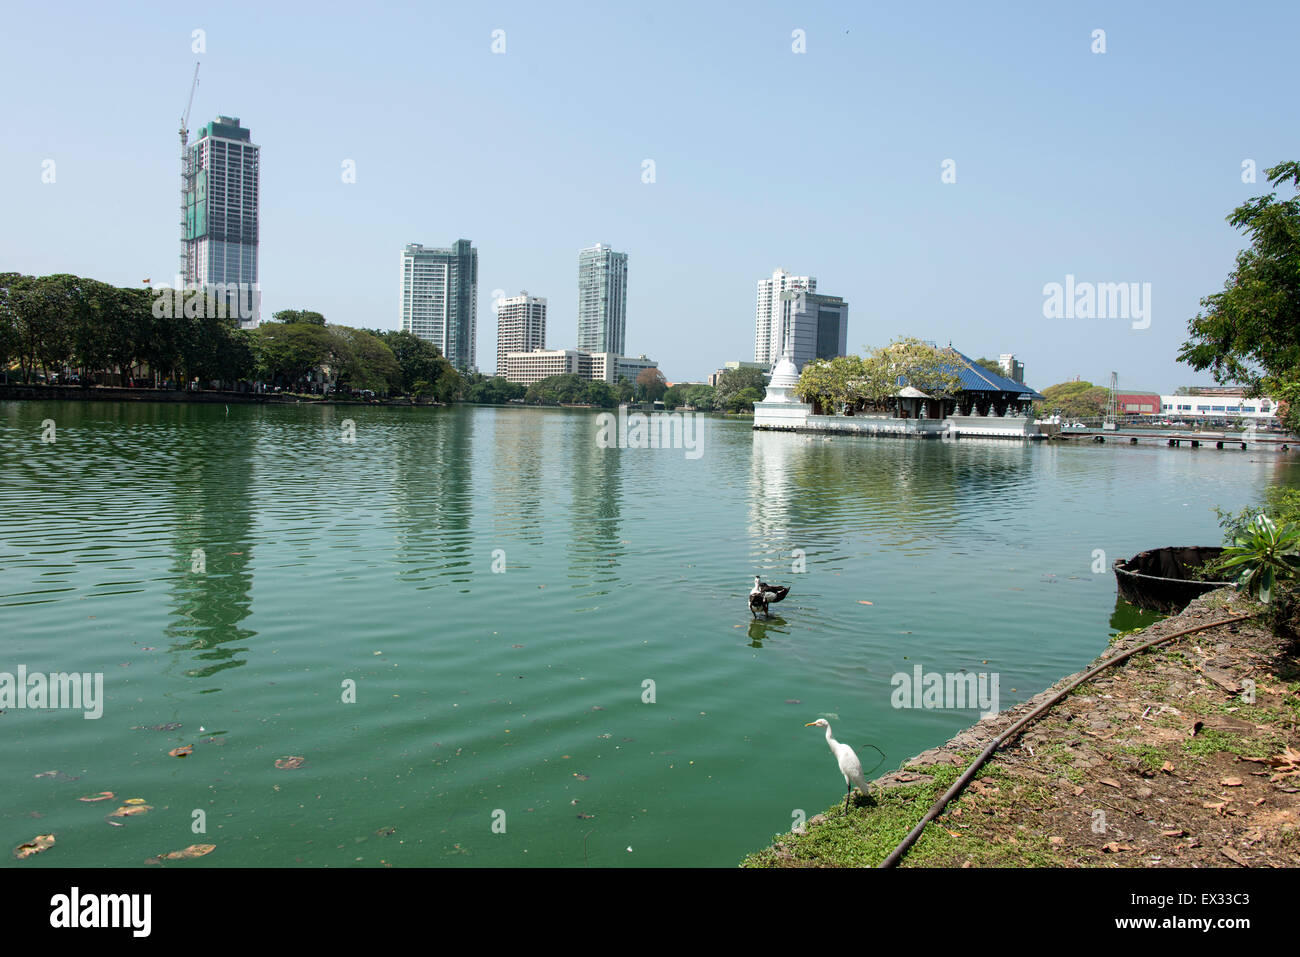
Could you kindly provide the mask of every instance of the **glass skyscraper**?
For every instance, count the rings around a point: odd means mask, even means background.
[[[400,328],[433,343],[454,366],[463,371],[476,369],[477,271],[477,252],[470,240],[459,239],[449,248],[427,248],[419,244],[407,244],[401,256]]]
[[[182,158],[182,277],[185,287],[215,289],[218,299],[235,304],[233,293],[238,292],[238,318],[244,327],[256,326],[259,320],[258,259],[260,204],[260,147],[251,143],[251,133],[237,117],[219,116],[199,130],[197,141],[186,145]]]
[[[614,251],[610,246],[601,243],[579,252],[578,323],[578,351],[623,355],[625,350],[627,284],[627,254]]]

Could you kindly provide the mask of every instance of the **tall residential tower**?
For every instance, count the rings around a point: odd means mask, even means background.
[[[595,353],[611,353],[622,355],[625,349],[627,285],[627,253],[616,252],[608,245],[599,244],[579,251],[578,323],[578,350]]]
[[[529,296],[527,291],[521,291],[519,296],[501,299],[497,303],[497,345],[496,374],[504,377],[507,373],[506,355],[513,352],[530,352],[545,348],[547,298]]]
[[[776,269],[770,279],[760,279],[757,284],[757,296],[755,346],[755,362],[769,368],[775,363],[782,353],[789,324],[789,304],[783,304],[782,293],[799,290],[816,292],[816,278],[807,276],[794,276],[783,269]]]
[[[435,344],[452,365],[461,370],[473,370],[476,366],[477,268],[477,251],[469,240],[459,239],[450,248],[436,249],[417,244],[407,244],[401,256],[401,283],[400,328]]]
[[[182,215],[182,277],[185,287],[215,289],[219,299],[235,301],[223,293],[238,291],[242,326],[256,326],[259,320],[258,263],[260,193],[260,147],[251,143],[251,132],[242,126],[238,117],[219,116],[199,130],[196,142],[186,144],[182,159],[183,210]]]

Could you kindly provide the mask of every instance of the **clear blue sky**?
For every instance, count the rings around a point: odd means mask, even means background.
[[[333,322],[366,327],[397,326],[399,250],[408,241],[440,246],[465,236],[480,250],[478,366],[489,373],[496,363],[492,289],[547,296],[549,347],[575,344],[577,250],[601,240],[629,254],[628,351],[654,356],[670,380],[699,380],[727,359],[752,359],[755,283],[778,266],[818,277],[820,291],[848,299],[850,350],[907,334],[954,344],[970,355],[1016,352],[1036,388],[1077,376],[1160,391],[1207,380],[1174,360],[1199,299],[1221,287],[1242,241],[1223,219],[1237,203],[1265,191],[1262,169],[1300,156],[1294,99],[1296,3],[935,3],[922,6],[847,3],[459,4],[230,3],[203,9],[175,3],[10,3],[0,49],[7,118],[0,142],[0,269],[36,274],[71,272],[123,285],[174,277],[178,255],[179,151],[177,132],[196,58],[203,62],[191,130],[220,113],[240,116],[262,149],[261,279],[264,309],[317,308]],[[1044,319],[1042,286],[1070,274],[1082,281],[1152,283],[1152,325],[1143,331],[1120,319]],[[1242,183],[1242,160],[1258,163],[1259,182]],[[206,54],[191,53],[191,32],[206,30]],[[506,54],[491,53],[492,30],[505,30]],[[941,162],[955,160],[957,182],[941,183]],[[807,53],[792,53],[792,30],[805,30]],[[341,182],[343,160],[356,161],[357,183]],[[657,182],[641,182],[642,160],[655,160]],[[1090,52],[1096,28],[1106,30],[1106,54]],[[56,183],[41,183],[43,160],[55,160]]]

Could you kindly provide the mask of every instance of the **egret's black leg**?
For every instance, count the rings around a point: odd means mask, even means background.
[[[849,802],[851,795],[852,786],[850,783],[846,792],[846,798],[845,811],[847,812],[849,808]]]

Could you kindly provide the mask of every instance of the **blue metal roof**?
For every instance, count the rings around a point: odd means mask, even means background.
[[[963,390],[977,392],[1004,392],[1021,394],[1032,400],[1045,400],[1044,396],[1024,384],[984,368],[969,357],[953,349],[956,354],[964,362],[964,367],[955,368]]]

